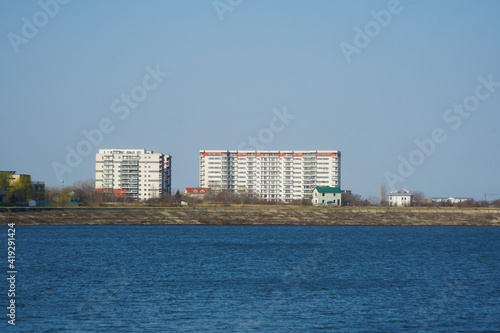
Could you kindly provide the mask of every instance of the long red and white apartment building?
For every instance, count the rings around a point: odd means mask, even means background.
[[[306,199],[310,198],[315,187],[320,186],[341,187],[341,153],[336,150],[307,150],[303,151],[289,150],[270,151],[228,150],[199,150],[199,186],[211,188],[215,192],[225,190],[235,193],[245,194],[266,200],[288,202],[295,200]]]

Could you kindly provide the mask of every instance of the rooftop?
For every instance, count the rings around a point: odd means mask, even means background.
[[[338,187],[331,187],[327,186],[325,187],[315,187],[316,190],[320,193],[340,193],[342,192],[340,188]]]
[[[187,193],[192,194],[205,194],[210,192],[210,188],[196,187],[186,187],[185,189]]]

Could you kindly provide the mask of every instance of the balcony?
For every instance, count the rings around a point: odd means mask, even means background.
[[[123,160],[119,163],[122,165],[138,165],[139,163],[139,161],[137,160]]]

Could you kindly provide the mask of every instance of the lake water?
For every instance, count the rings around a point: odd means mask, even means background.
[[[49,331],[88,332],[150,331],[175,332],[306,332],[323,331],[346,332],[465,332],[500,331],[500,227],[370,227],[234,226],[18,226],[16,230],[17,287],[16,294],[16,331],[37,332]],[[4,281],[2,296],[2,306],[8,306],[6,294],[8,286]],[[7,318],[3,314],[4,322],[0,327],[8,327]]]

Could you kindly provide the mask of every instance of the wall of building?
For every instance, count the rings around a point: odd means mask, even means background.
[[[390,195],[389,198],[389,205],[392,206],[401,206],[399,207],[406,206],[411,206],[412,202],[412,196],[410,195]]]
[[[134,199],[144,200],[160,196],[164,194],[171,194],[171,156],[142,149],[100,149],[98,154],[96,154],[96,189],[101,189],[111,191],[120,190],[123,195],[130,197]]]
[[[299,199],[310,198],[312,192],[316,186],[325,186],[340,187],[340,152],[335,150],[329,151],[248,151],[226,150],[200,150],[200,172],[199,187],[211,187],[215,191],[224,190],[256,196],[264,200],[288,202]]]
[[[340,206],[341,204],[341,193],[331,193],[319,192],[315,189],[313,192],[313,197],[312,202],[314,206],[329,205]]]

